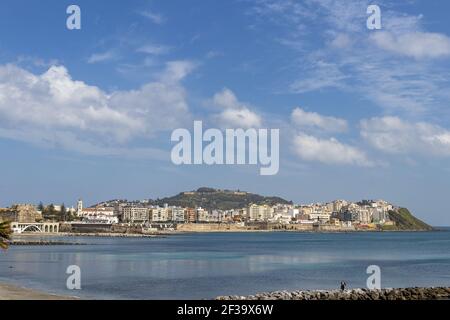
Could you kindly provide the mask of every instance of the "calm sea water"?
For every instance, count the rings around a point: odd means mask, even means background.
[[[70,242],[78,242],[86,244],[82,246],[13,246],[6,252],[0,252],[0,281],[60,294],[75,295],[85,298],[144,299],[197,299],[212,298],[219,295],[234,294],[244,295],[258,292],[285,289],[326,289],[337,288],[341,280],[345,280],[350,287],[365,287],[367,277],[366,268],[370,265],[378,265],[382,269],[382,287],[437,286],[450,286],[450,229],[440,232],[414,233],[355,233],[339,234],[287,233],[235,233],[191,234],[177,235],[164,238],[58,238]],[[66,289],[66,268],[70,265],[78,265],[81,269],[82,291],[70,291]]]

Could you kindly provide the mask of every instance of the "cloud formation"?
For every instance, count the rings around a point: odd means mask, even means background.
[[[105,62],[109,61],[114,60],[117,58],[117,54],[113,51],[112,50],[108,51],[99,53],[95,53],[90,56],[87,61],[90,64]]]
[[[225,88],[220,92],[215,94],[213,98],[213,103],[221,112],[213,117],[221,127],[228,128],[259,128],[262,124],[262,119],[256,112],[252,111],[248,105],[239,101],[235,95],[231,90]]]
[[[52,66],[45,73],[37,75],[14,65],[0,65],[0,136],[32,143],[57,147],[91,154],[114,153],[125,148],[136,139],[150,139],[157,134],[179,126],[190,116],[185,90],[180,82],[194,69],[192,63],[185,61],[176,61],[168,63],[158,80],[146,84],[136,90],[106,92],[99,88],[73,79],[64,66]],[[141,150],[141,155],[146,152]]]
[[[367,155],[356,147],[344,143],[333,137],[326,137],[332,133],[341,133],[348,130],[348,124],[346,120],[334,117],[327,116],[314,112],[307,112],[300,108],[295,108],[291,115],[291,121],[293,125],[294,136],[291,142],[293,151],[296,156],[305,161],[318,162],[330,165],[352,165],[368,167],[372,167],[376,164],[368,159]]]
[[[287,0],[258,0],[253,11],[263,22],[274,21],[274,42],[290,47],[297,55],[298,59],[288,69],[293,70],[291,79],[286,86],[294,93],[301,94],[312,92],[328,93],[335,90],[361,96],[385,113],[419,116],[429,114],[447,114],[445,106],[450,102],[450,95],[446,94],[450,79],[445,59],[450,57],[450,37],[444,33],[428,32],[422,15],[413,15],[395,11],[395,7],[382,2],[382,30],[367,30],[365,22],[368,16],[366,12],[367,6],[374,3],[367,0],[351,0],[343,2],[330,0],[313,0],[302,2]],[[311,30],[318,31],[312,35]],[[405,59],[406,56],[415,60]]]
[[[361,121],[361,136],[368,141],[372,146],[381,151],[392,154],[418,154],[428,156],[450,156],[450,131],[439,126],[424,122],[409,122],[396,117],[388,116],[390,117],[378,117]]]
[[[142,46],[137,49],[137,52],[142,53],[153,55],[162,55],[167,54],[170,50],[171,48],[167,46],[163,45],[149,44],[147,44]]]
[[[315,112],[307,112],[300,108],[295,108],[292,113],[291,118],[295,125],[300,129],[316,128],[326,132],[344,132],[348,130],[348,125],[346,120],[334,117],[326,116],[321,115]]]
[[[162,14],[147,10],[148,11],[144,11],[140,12],[141,15],[149,20],[153,23],[159,25],[164,24],[166,21],[166,19]]]
[[[429,58],[429,59],[450,56],[450,38],[445,35],[437,33],[416,32],[410,33],[406,33],[397,35],[389,32],[377,32],[371,36],[379,47],[383,49],[394,53],[400,55],[411,57],[418,59]]]
[[[315,161],[330,165],[334,164],[339,165],[355,165],[359,166],[370,167],[374,165],[374,163],[368,159],[365,153],[354,147],[340,142],[336,138],[322,139],[302,133],[301,133],[294,137],[293,146],[295,154],[305,161]]]

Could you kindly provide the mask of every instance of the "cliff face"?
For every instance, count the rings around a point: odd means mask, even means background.
[[[399,208],[401,209],[393,210],[389,211],[389,217],[391,221],[395,222],[395,230],[403,230],[424,231],[430,231],[434,229],[429,225],[417,218],[412,215],[408,209],[404,208]]]

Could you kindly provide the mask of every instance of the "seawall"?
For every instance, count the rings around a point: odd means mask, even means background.
[[[450,300],[450,287],[433,287],[431,288],[413,288],[383,289],[379,290],[359,289],[346,290],[342,291],[338,290],[295,291],[280,291],[259,293],[254,295],[244,296],[238,296],[234,295],[217,297],[216,300]]]
[[[305,225],[300,224],[284,225],[265,223],[258,223],[242,225],[240,224],[212,223],[186,223],[184,224],[178,224],[176,230],[182,232],[230,232],[261,231],[271,232],[282,231],[312,232],[316,231],[323,232],[345,232],[358,231],[353,227],[344,227],[329,225],[321,225],[316,227],[311,224]]]

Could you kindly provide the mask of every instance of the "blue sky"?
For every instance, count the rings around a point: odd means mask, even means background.
[[[445,200],[450,188],[450,21],[447,17],[450,6],[446,1],[333,1],[329,0],[131,1],[77,1],[45,0],[41,1],[3,0],[0,12],[0,142],[1,160],[0,205],[5,206],[18,202],[46,202],[74,204],[79,196],[88,203],[115,198],[141,199],[161,197],[203,186],[239,189],[269,195],[279,195],[299,203],[320,202],[342,198],[353,200],[382,198],[410,209],[418,216],[435,225],[450,225],[450,215]],[[274,176],[261,176],[255,166],[174,166],[170,159],[170,133],[177,128],[192,128],[193,120],[202,120],[207,128],[244,127],[280,128],[280,172]],[[72,3],[81,7],[82,30],[66,29],[66,9]],[[370,3],[381,7],[382,30],[368,30],[366,9]]]

